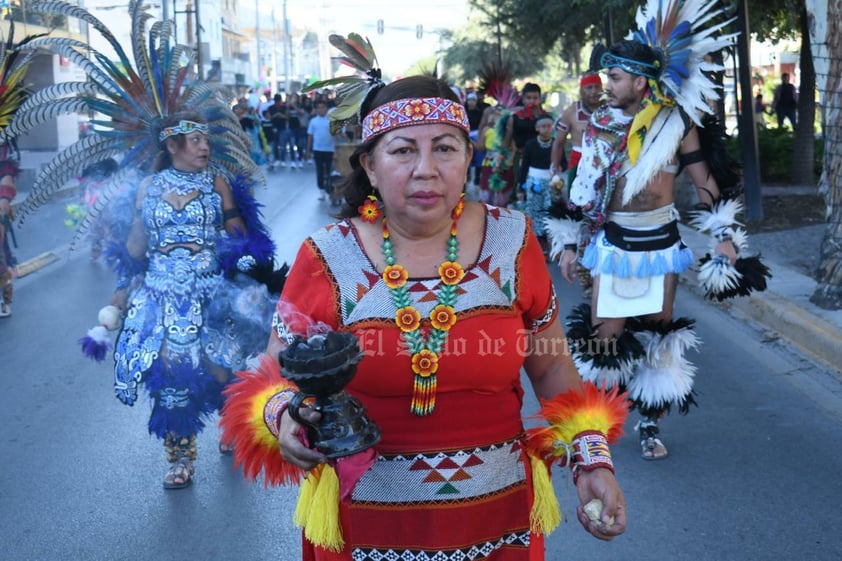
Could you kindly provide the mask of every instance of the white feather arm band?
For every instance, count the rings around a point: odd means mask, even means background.
[[[736,220],[737,214],[741,213],[743,209],[742,203],[738,200],[722,200],[714,204],[711,210],[706,210],[694,211],[692,214],[691,225],[702,232],[709,232],[715,236],[720,237],[724,234],[732,235],[734,226],[742,224]]]
[[[550,255],[554,258],[563,252],[565,245],[574,244],[578,245],[580,237],[581,226],[584,223],[567,218],[555,218],[549,217],[544,219],[546,233],[551,244],[550,251]]]

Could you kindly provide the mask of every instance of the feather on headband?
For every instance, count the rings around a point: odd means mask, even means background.
[[[302,90],[307,92],[335,86],[339,103],[329,114],[332,134],[337,134],[346,123],[361,121],[360,110],[367,98],[375,91],[386,84],[382,80],[375,52],[369,40],[355,33],[350,33],[347,38],[337,34],[329,35],[329,42],[343,54],[332,59],[355,70],[357,74],[317,81]]]

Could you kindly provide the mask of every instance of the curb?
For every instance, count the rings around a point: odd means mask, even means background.
[[[58,256],[53,251],[48,251],[22,262],[17,265],[17,278],[22,278],[37,271],[58,260]],[[51,195],[51,198],[60,196],[70,191],[78,189],[78,185],[70,181],[68,184]],[[20,206],[27,198],[29,193],[25,190],[26,196],[16,198],[11,205],[13,210]]]
[[[17,266],[17,278],[21,278],[33,273],[38,270],[58,260],[59,259],[57,255],[51,251],[48,251],[26,261]]]
[[[811,290],[816,284],[815,280],[789,267],[763,258],[773,277],[769,281],[766,291],[730,300],[719,304],[734,315],[738,315],[752,320],[797,346],[811,356],[838,372],[842,361],[842,323],[831,317],[827,319],[821,316],[830,316],[809,301]],[[709,251],[709,238],[688,226],[680,224],[681,238],[689,246],[697,257]],[[695,267],[682,274],[682,280],[690,290],[704,298],[704,293],[698,283]]]

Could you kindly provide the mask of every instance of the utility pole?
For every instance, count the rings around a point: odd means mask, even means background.
[[[197,54],[198,76],[199,80],[204,80],[205,75],[204,74],[202,50],[202,41],[201,43],[202,28],[200,16],[200,0],[195,0],[196,33],[197,47]]]
[[[290,81],[290,70],[291,72],[289,61],[290,52],[289,52],[291,45],[289,35],[289,23],[287,17],[287,0],[284,0],[283,5],[283,18],[284,32],[283,47],[284,63],[285,85],[285,92],[287,96],[289,94],[291,86]]]
[[[256,47],[257,69],[257,80],[260,81],[262,76],[262,68],[261,45],[260,16],[259,5],[259,0],[255,0],[255,13]]]

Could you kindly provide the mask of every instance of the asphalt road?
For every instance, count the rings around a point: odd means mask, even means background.
[[[81,355],[76,340],[95,322],[97,309],[109,300],[113,279],[105,264],[90,261],[85,246],[68,253],[71,232],[63,224],[63,201],[53,202],[31,217],[18,233],[22,260],[52,251],[56,261],[17,281],[13,317],[0,320],[0,424],[4,429],[0,484],[0,561],[296,560],[300,554],[300,534],[291,526],[295,489],[264,489],[262,483],[248,484],[216,450],[217,429],[213,426],[200,436],[196,479],[191,489],[165,492],[160,485],[166,465],[160,443],[146,433],[147,404],[126,408],[113,397],[110,365],[92,363]],[[673,415],[661,425],[671,457],[661,462],[642,462],[631,416],[626,427],[627,434],[613,449],[618,477],[627,497],[629,521],[627,534],[610,543],[597,542],[581,529],[573,514],[575,491],[567,475],[553,479],[567,521],[547,541],[547,560],[621,560],[828,560],[842,560],[842,477],[842,384],[839,375],[814,364],[789,346],[680,289],[677,315],[695,317],[704,346],[696,354],[698,407],[685,417]],[[331,206],[317,199],[313,169],[309,169],[271,173],[268,189],[257,191],[283,260],[292,261],[301,239],[330,219]],[[555,277],[564,311],[578,303],[578,290]],[[536,408],[531,396],[525,407],[526,415]]]

